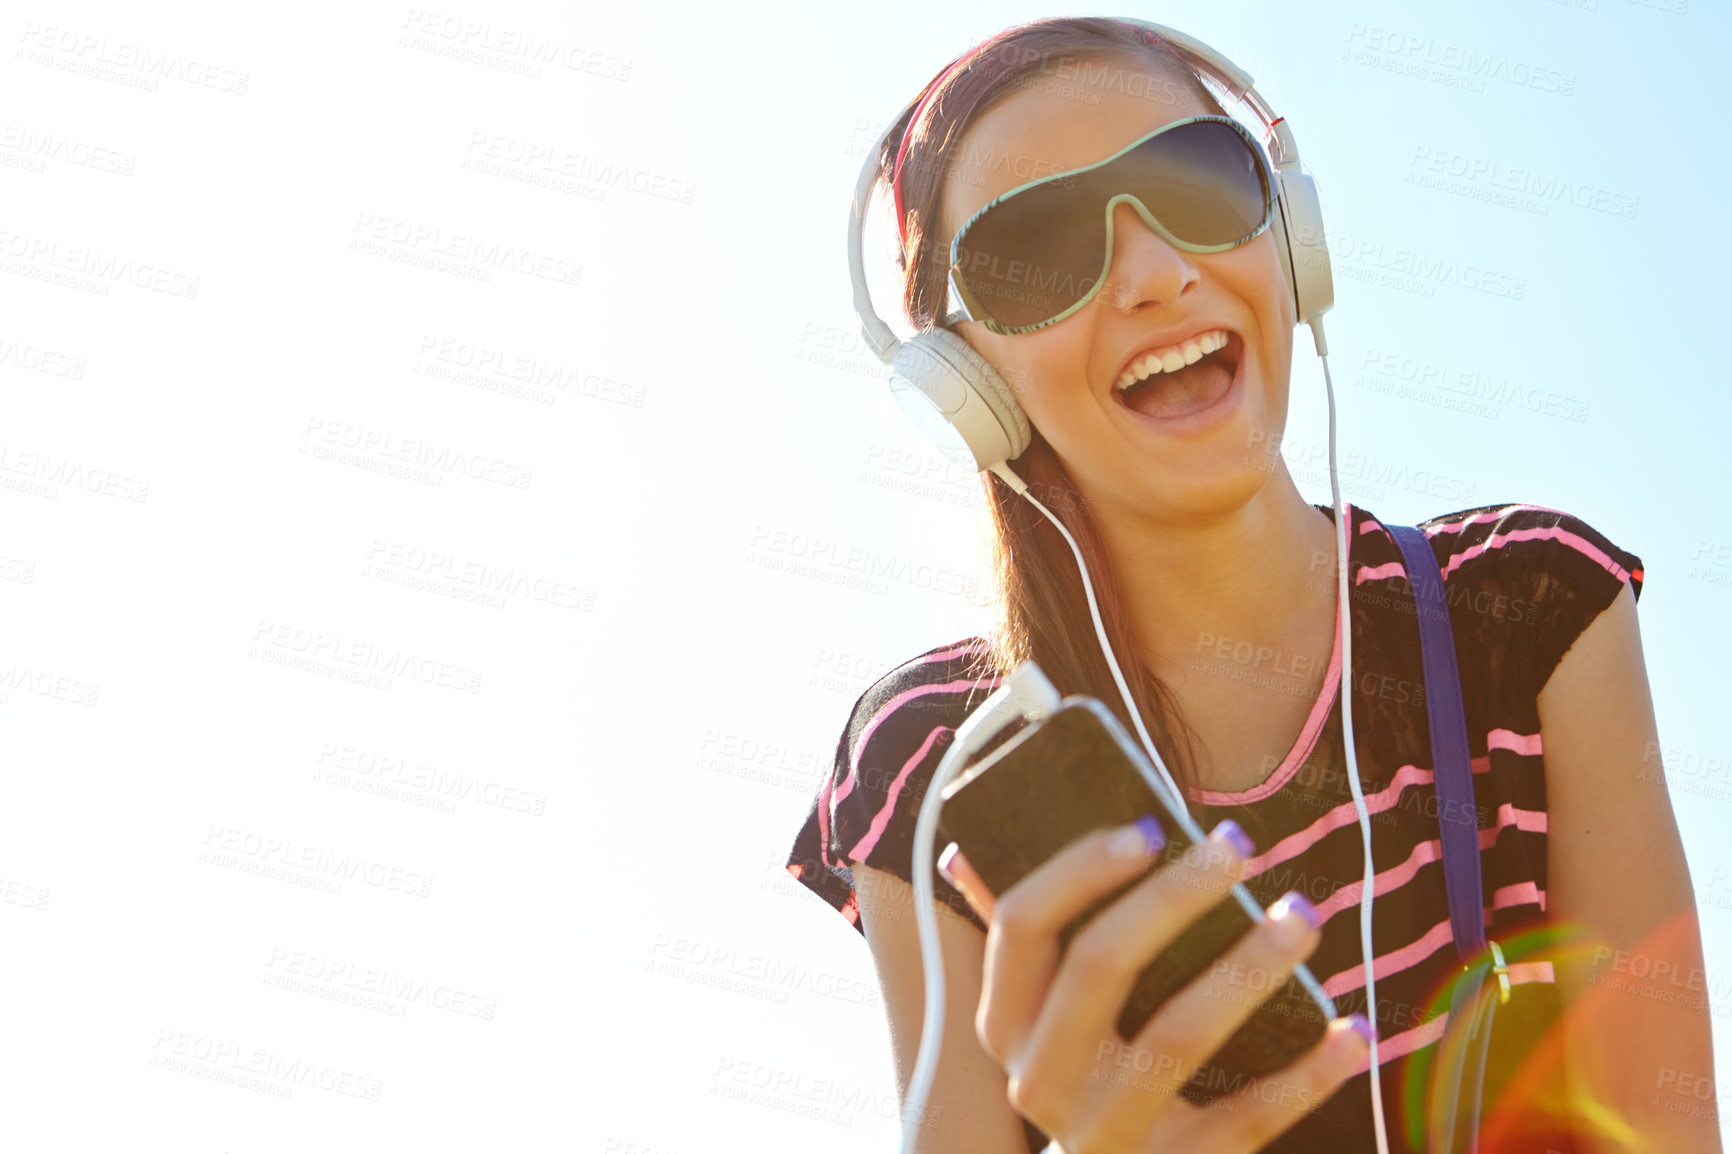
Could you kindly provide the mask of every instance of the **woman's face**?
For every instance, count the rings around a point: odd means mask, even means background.
[[[1156,522],[1196,524],[1238,509],[1256,496],[1280,462],[1278,447],[1286,416],[1295,310],[1277,258],[1273,229],[1228,252],[1193,254],[1175,249],[1147,227],[1129,203],[1115,205],[1113,251],[1106,282],[1089,303],[1056,325],[1019,335],[994,334],[977,322],[963,322],[956,330],[1011,383],[1025,411],[1091,503]],[[1097,163],[1163,124],[1195,115],[1218,114],[1157,62],[1135,55],[1094,57],[1067,86],[1039,83],[1020,89],[975,120],[960,142],[943,188],[938,241],[947,249],[956,229],[987,202],[1032,178]],[[1237,360],[1231,371],[1206,361],[1123,395],[1115,388],[1126,366],[1143,361],[1146,350],[1166,348],[1214,329],[1237,338],[1213,362]]]

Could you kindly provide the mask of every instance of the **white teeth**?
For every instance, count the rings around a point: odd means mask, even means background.
[[[1131,364],[1115,384],[1115,389],[1123,390],[1150,375],[1161,372],[1170,372],[1189,364],[1194,364],[1203,357],[1225,346],[1230,338],[1225,330],[1212,330],[1180,344],[1146,353]]]

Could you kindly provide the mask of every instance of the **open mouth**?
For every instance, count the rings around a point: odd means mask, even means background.
[[[1205,332],[1184,342],[1144,353],[1126,369],[1112,389],[1116,400],[1130,410],[1149,417],[1168,419],[1182,417],[1206,409],[1221,400],[1232,386],[1244,352],[1243,338],[1230,330],[1218,329]]]

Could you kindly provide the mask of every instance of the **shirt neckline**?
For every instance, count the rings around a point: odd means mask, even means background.
[[[1332,711],[1340,686],[1342,655],[1342,622],[1338,597],[1335,612],[1336,621],[1331,659],[1322,686],[1309,714],[1286,757],[1264,781],[1242,790],[1223,791],[1189,787],[1186,792],[1189,799],[1197,803],[1216,806],[1239,805],[1262,800],[1279,791],[1308,759]],[[1348,567],[1350,578],[1354,568],[1351,547],[1358,534],[1350,534]],[[1327,506],[1313,506],[1328,515],[1333,527],[1333,513]],[[1348,503],[1348,526],[1353,526],[1354,507]]]

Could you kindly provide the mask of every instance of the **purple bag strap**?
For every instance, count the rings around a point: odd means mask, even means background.
[[[1439,815],[1442,854],[1452,927],[1457,950],[1464,963],[1486,949],[1477,808],[1473,788],[1469,745],[1452,629],[1440,568],[1427,536],[1416,527],[1389,525],[1388,529],[1400,549],[1415,596],[1425,682],[1425,697]]]

